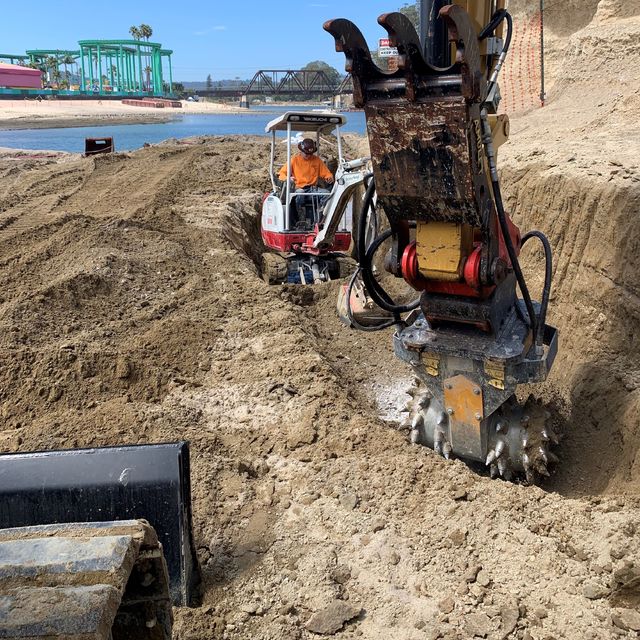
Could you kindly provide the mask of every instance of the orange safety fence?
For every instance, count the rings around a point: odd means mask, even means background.
[[[513,113],[543,106],[543,102],[541,98],[542,84],[542,66],[541,62],[542,50],[541,38],[542,24],[541,14],[539,11],[528,15],[513,17],[513,34],[510,49],[504,66],[499,79],[502,97],[500,112]]]

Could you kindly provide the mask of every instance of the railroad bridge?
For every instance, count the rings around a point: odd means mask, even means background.
[[[244,106],[249,106],[250,96],[294,96],[302,98],[323,97],[331,97],[338,107],[344,95],[352,94],[353,90],[351,75],[335,77],[324,70],[258,70],[248,82],[240,82],[232,86],[220,86],[198,91],[199,95],[209,97],[237,97]]]

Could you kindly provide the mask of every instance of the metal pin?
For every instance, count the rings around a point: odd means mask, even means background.
[[[508,468],[508,465],[506,459],[502,458],[500,458],[497,462],[499,472],[501,476],[504,476]]]
[[[480,413],[476,413],[475,415],[475,419],[479,421],[483,420],[482,419],[482,415]]]
[[[443,454],[445,458],[445,459],[449,460],[452,452],[452,447],[450,443],[446,442],[444,445],[443,450]]]
[[[453,415],[454,413],[454,412],[453,408],[449,407],[448,409],[447,407],[447,414],[449,415]]]
[[[496,460],[495,450],[492,449],[487,456],[486,461],[486,465],[488,466]]]
[[[505,443],[504,440],[499,440],[496,445],[495,448],[496,458],[500,458],[500,457],[504,451],[505,447]]]

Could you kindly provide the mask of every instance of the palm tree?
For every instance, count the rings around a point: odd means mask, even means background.
[[[129,32],[133,38],[133,39],[138,40],[142,39],[141,38],[141,34],[139,28],[135,26],[131,26],[129,30]]]
[[[139,28],[139,32],[141,37],[148,41],[149,41],[150,36],[151,37],[153,33],[153,29],[148,25],[144,23],[142,23]]]
[[[49,82],[51,83],[54,78],[55,74],[58,73],[58,65],[59,63],[57,58],[53,56],[48,56],[45,60],[45,66],[49,71]]]
[[[142,23],[139,27],[140,36],[148,42],[153,33],[153,29],[148,24]],[[151,56],[147,51],[147,65],[145,69],[146,75],[146,79],[147,91],[151,90],[150,84],[151,64]]]
[[[64,66],[64,75],[66,79],[68,85],[70,85],[68,66],[74,64],[75,60],[71,54],[67,53],[62,57],[61,62]]]

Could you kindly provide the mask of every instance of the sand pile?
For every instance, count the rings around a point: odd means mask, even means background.
[[[535,225],[548,233],[557,251],[552,319],[562,330],[562,350],[551,381],[537,392],[550,401],[568,436],[560,448],[561,468],[549,487],[537,488],[492,481],[459,462],[446,462],[424,448],[408,446],[405,434],[378,417],[396,412],[409,374],[392,354],[389,334],[362,335],[347,331],[334,316],[337,283],[314,287],[267,287],[255,267],[261,249],[256,211],[267,183],[268,141],[237,137],[159,145],[128,154],[92,158],[0,156],[0,337],[0,447],[7,451],[190,439],[192,449],[194,532],[204,578],[202,607],[177,611],[176,639],[303,639],[326,636],[380,640],[472,639],[602,639],[638,637],[640,592],[638,467],[638,283],[637,164],[621,143],[634,128],[633,83],[624,84],[618,108],[612,113],[595,59],[584,56],[585,43],[602,35],[605,22],[590,22],[568,39],[565,69],[589,69],[584,84],[559,77],[551,105],[515,122],[514,142],[500,150],[508,202],[525,229]],[[635,17],[609,23],[611,36],[598,41],[598,51],[610,58],[620,47],[613,34],[635,33]],[[563,95],[563,84],[590,97],[579,102]],[[526,267],[540,269],[533,252]]]

